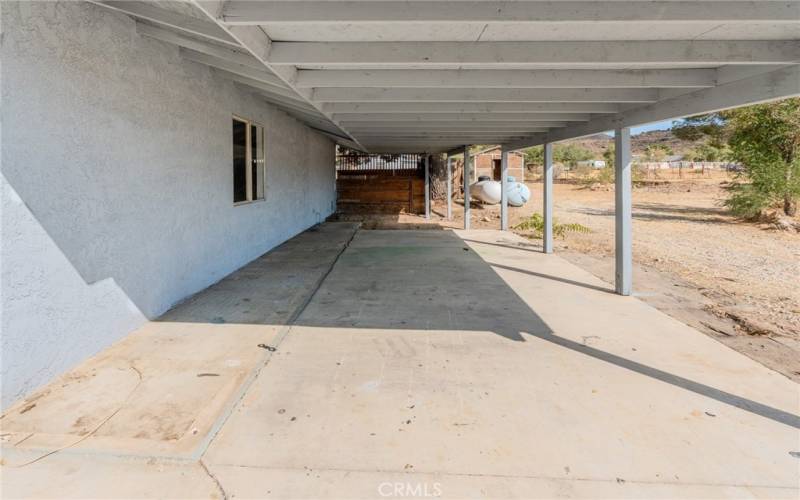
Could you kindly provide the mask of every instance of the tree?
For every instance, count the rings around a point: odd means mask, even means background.
[[[725,204],[735,212],[750,216],[755,215],[768,206],[778,201],[782,202],[783,210],[786,215],[793,216],[797,211],[797,200],[800,196],[800,99],[796,98],[777,102],[732,110],[721,113],[727,124],[730,134],[728,142],[731,148],[731,157],[744,165],[744,173],[751,183],[734,185],[731,198]]]
[[[730,189],[731,196],[724,204],[736,214],[743,216],[756,216],[764,209],[775,203],[781,203],[785,215],[796,215],[797,201],[800,196],[800,99],[794,98],[766,104],[757,105],[688,118],[673,125],[673,134],[682,139],[696,141],[706,137],[706,144],[697,147],[695,153],[705,159],[715,158],[717,162],[726,157],[743,165],[744,169],[740,176],[749,182],[735,184]]]
[[[721,147],[717,147],[710,143],[702,143],[686,153],[686,160],[691,161],[714,162],[724,161],[729,157],[730,153],[729,149],[726,144]]]
[[[525,160],[526,165],[531,164],[542,165],[544,160],[543,158],[544,154],[544,150],[543,146],[534,146],[524,150]]]
[[[613,166],[615,163],[615,144],[613,143],[608,146],[608,147],[603,153],[603,157],[606,163],[606,167]]]
[[[682,120],[673,122],[672,127],[672,133],[678,138],[685,141],[694,142],[704,139],[709,139],[716,142],[724,142],[725,130],[725,125],[723,117],[717,113],[712,113],[686,118]]]
[[[592,151],[577,144],[571,143],[565,143],[561,144],[555,144],[553,148],[553,160],[571,167],[575,167],[579,161],[589,160],[594,158]],[[526,164],[543,164],[544,149],[541,145],[525,149],[525,158]]]
[[[657,144],[654,144],[646,146],[644,154],[645,154],[645,159],[649,162],[660,162],[664,160],[672,151],[668,146]]]
[[[445,154],[432,154],[430,157],[430,162],[429,166],[430,172],[431,199],[446,199],[447,181],[447,163]]]
[[[567,143],[558,145],[554,149],[553,154],[554,160],[572,168],[576,167],[578,162],[592,159],[595,155],[591,151],[579,145]]]

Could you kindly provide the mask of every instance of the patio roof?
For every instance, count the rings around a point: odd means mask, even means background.
[[[95,1],[136,17],[140,34],[180,46],[183,57],[210,66],[346,146],[374,152],[450,151],[467,144],[500,144],[513,149],[800,94],[800,1],[645,0],[603,1],[347,1],[333,0],[259,1],[215,1],[165,2]]]

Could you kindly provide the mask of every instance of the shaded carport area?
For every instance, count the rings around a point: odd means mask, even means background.
[[[361,231],[353,224],[327,223],[306,231],[183,303],[9,409],[3,417],[3,495],[11,497],[368,498],[388,496],[469,497],[797,497],[800,395],[796,384],[631,297],[631,126],[800,94],[800,2],[794,1],[235,1],[141,2],[97,0],[93,3],[131,16],[140,35],[179,49],[180,57],[211,68],[344,146],[371,153],[466,153],[471,144],[501,144],[506,169],[508,151],[545,144],[544,214],[546,222],[542,246],[504,231],[470,231],[468,211],[463,231]],[[552,143],[611,130],[616,134],[617,281],[612,287],[552,254]]]
[[[224,0],[187,2],[177,9],[171,4],[93,0],[99,5],[126,13],[135,19],[140,35],[180,47],[181,57],[210,67],[334,139],[340,145],[370,153],[446,153],[465,157],[465,180],[471,168],[468,148],[476,143],[502,145],[501,177],[506,178],[509,152],[536,145],[544,145],[544,252],[552,252],[552,145],[557,142],[604,132],[615,133],[616,292],[622,295],[632,294],[631,176],[630,127],[800,95],[800,2],[795,0],[733,1],[624,0],[606,1],[564,0],[474,1]],[[469,189],[465,186],[464,229],[470,229]],[[500,228],[509,229],[504,188]],[[426,214],[430,215],[430,196],[426,197]]]
[[[7,496],[369,498],[385,496],[490,497],[733,497],[796,498],[799,391],[793,382],[633,298],[617,296],[609,285],[533,243],[502,231],[368,231],[348,223],[326,223],[298,236],[177,307],[11,409],[4,417],[4,491]]]

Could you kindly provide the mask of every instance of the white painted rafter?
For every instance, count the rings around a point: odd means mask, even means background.
[[[404,125],[421,129],[440,127],[463,127],[500,129],[505,128],[525,129],[526,128],[539,128],[546,127],[550,128],[567,126],[570,122],[562,121],[552,122],[530,121],[499,121],[495,122],[479,121],[463,121],[455,119],[453,120],[448,120],[417,122],[402,122],[391,120],[380,122],[375,121],[371,122],[344,122],[348,127],[360,130],[367,128],[378,130],[382,128],[398,128]]]
[[[495,131],[473,132],[430,132],[408,131],[401,131],[399,132],[392,132],[392,138],[417,139],[433,138],[431,139],[468,140],[494,138],[502,137],[507,140],[517,137],[521,139],[525,138],[527,134],[523,132],[499,132]],[[368,142],[376,137],[383,138],[385,134],[370,132],[364,132],[358,135],[364,140]]]
[[[378,135],[361,135],[366,144],[377,141],[375,140],[386,142],[407,142],[410,140],[416,140],[424,142],[457,142],[464,139],[477,140],[483,139],[484,140],[504,138],[508,139],[517,136],[524,138],[524,134],[499,134],[464,134],[460,135],[444,134],[425,134],[385,137]]]
[[[620,105],[612,103],[595,103],[531,102],[446,102],[442,103],[424,102],[367,102],[363,103],[353,102],[334,102],[324,104],[325,111],[331,113],[486,113],[524,113],[528,114],[549,113],[616,113],[620,111]]]
[[[423,1],[265,0],[257,1],[187,0],[206,14],[208,20],[180,14],[146,2],[92,0],[99,5],[124,12],[139,20],[139,34],[180,46],[182,57],[206,65],[344,144],[384,151],[452,150],[469,143],[499,143],[516,146],[570,138],[764,100],[800,94],[800,36],[792,36],[795,25],[800,33],[800,0],[715,0],[515,1],[427,0]],[[516,41],[460,41],[451,37],[491,23],[494,40],[505,25],[512,31],[505,40],[529,33],[532,39]],[[647,40],[609,41],[609,35],[631,27],[630,37],[650,38],[638,22],[673,26]],[[555,31],[580,29],[603,40],[559,41]],[[686,24],[695,24],[703,39],[691,39]],[[667,32],[684,34],[672,39],[655,39]],[[761,40],[747,40],[756,37],[764,26],[768,34]],[[272,41],[268,34],[274,28],[280,41]],[[385,37],[381,42],[383,25],[392,32]]]
[[[465,141],[454,139],[430,140],[422,140],[418,141],[414,140],[410,141],[405,139],[386,139],[384,140],[378,140],[371,142],[365,142],[364,144],[371,149],[376,148],[378,144],[384,146],[393,145],[403,147],[410,143],[418,147],[439,147],[449,149],[456,146],[460,143]],[[502,138],[497,139],[481,137],[479,142],[475,139],[471,140],[467,137],[465,142],[483,144],[496,144],[500,142]]]
[[[535,133],[540,132],[545,132],[549,129],[509,130],[431,130],[430,129],[422,130],[399,129],[397,130],[389,129],[385,129],[380,131],[372,131],[364,130],[357,133],[363,139],[370,137],[385,137],[389,135],[397,137],[437,136],[465,140],[464,137],[485,137],[498,136],[519,137],[520,140],[530,136]]]
[[[238,84],[248,87],[267,97],[270,101],[277,102],[310,112],[318,112],[315,108],[311,106],[305,101],[293,94],[290,90],[281,91],[275,87],[239,74],[229,72],[218,68],[213,68],[216,72],[233,81]]]
[[[301,88],[326,87],[384,87],[407,88],[433,87],[446,88],[673,88],[697,88],[712,87],[716,85],[716,69],[651,69],[647,70],[299,70],[296,85]]]
[[[273,42],[261,28],[256,26],[227,26],[222,19],[222,12],[225,2],[224,0],[188,0],[204,13],[231,37],[263,64],[265,68],[273,73],[300,97],[322,114],[355,144],[359,144],[357,139],[350,134],[344,127],[339,124],[328,114],[323,111],[320,104],[311,99],[311,92],[307,89],[299,89],[295,85],[297,71],[296,67],[285,67],[277,68],[271,63],[270,58]]]
[[[417,89],[397,88],[318,88],[313,91],[313,99],[319,102],[478,102],[592,102],[609,103],[638,102],[655,102],[659,100],[659,89],[479,89],[454,89],[432,88]]]
[[[406,135],[411,134],[460,134],[464,135],[469,134],[497,134],[516,135],[526,137],[541,132],[546,132],[550,128],[542,127],[530,127],[502,128],[486,127],[482,128],[478,127],[472,128],[444,127],[409,128],[399,127],[395,128],[389,127],[384,127],[376,130],[364,129],[353,129],[355,134],[360,135],[377,135],[386,136],[392,134]]]
[[[293,115],[308,121],[309,123],[313,123],[318,126],[329,122],[325,117],[314,110],[308,110],[296,107],[289,104],[279,103],[275,103],[276,107],[281,108]],[[253,91],[257,94],[261,93],[257,90]]]
[[[230,47],[201,40],[196,37],[187,36],[175,31],[161,28],[148,24],[137,22],[136,26],[137,32],[141,35],[185,48],[223,61],[229,65],[236,64],[257,70],[268,75],[261,63],[250,54]],[[281,81],[270,74],[278,86],[286,87]]]
[[[213,56],[190,49],[181,47],[180,52],[181,56],[185,59],[216,68],[261,82],[263,84],[272,86],[275,92],[286,91],[287,95],[296,95],[285,84],[285,83],[270,72],[266,71],[262,68],[258,69],[240,64],[234,61]]]
[[[300,95],[272,72],[249,50],[242,47],[242,43],[216,22],[206,21],[160,8],[148,2],[105,0],[90,0],[94,4],[132,16],[136,21],[137,34],[178,46],[184,59],[212,67],[216,72],[253,91],[284,111],[314,128],[342,142],[351,140],[342,136],[341,128],[335,124],[319,110],[310,104]],[[242,40],[258,44],[260,29],[248,27],[240,28],[232,28]],[[278,73],[287,74],[288,67],[277,68]],[[258,53],[266,54],[268,47]]]
[[[536,122],[551,122],[555,121],[576,122],[587,121],[591,120],[591,115],[574,113],[543,113],[535,114],[513,113],[341,113],[333,115],[336,119],[344,123],[386,121],[391,121],[400,123],[405,122],[445,121],[449,120],[461,122],[511,122],[515,121]]]
[[[629,41],[485,42],[476,43],[448,42],[273,42],[269,60],[275,65],[315,65],[333,69],[339,66],[375,66],[401,68],[405,66],[448,65],[456,69],[479,66],[483,68],[534,65],[552,65],[566,67],[571,64],[583,64],[601,68],[606,65],[651,64],[702,64],[711,67],[728,64],[788,64],[800,61],[800,40],[779,41]]]
[[[716,111],[744,105],[789,97],[800,96],[800,66],[795,65],[775,71],[711,88],[705,89],[652,104],[638,107],[616,114],[599,117],[583,124],[575,125],[559,130],[533,136],[529,139],[508,145],[509,149],[519,149],[548,142],[554,142],[581,137],[610,130]]]
[[[423,145],[438,147],[443,147],[449,149],[460,144],[465,142],[475,144],[502,144],[510,139],[506,137],[479,136],[475,137],[464,136],[457,138],[445,138],[438,140],[427,140],[424,138],[403,138],[393,141],[384,141],[379,138],[372,140],[366,137],[363,141],[364,145],[374,150],[375,144],[380,144],[385,146],[394,144],[400,146],[411,144]]]
[[[800,18],[800,1],[719,1],[594,1],[541,1],[535,2],[513,1],[271,1],[233,0],[226,3],[223,16],[225,22],[234,25],[242,24],[249,25],[286,23],[303,24],[417,23],[422,22],[445,23],[449,24],[471,22],[548,23],[636,22],[654,21],[663,22],[704,22],[725,23],[751,21],[786,23]]]
[[[464,145],[460,142],[457,146],[447,145],[420,145],[408,143],[408,144],[402,146],[392,145],[383,145],[377,144],[369,145],[368,149],[371,153],[378,154],[396,154],[419,153],[444,153],[448,151]]]
[[[147,2],[135,1],[100,0],[87,0],[97,5],[124,13],[138,19],[146,20],[171,29],[198,36],[239,49],[240,44],[225,31],[216,24],[211,22],[193,18],[163,9]]]

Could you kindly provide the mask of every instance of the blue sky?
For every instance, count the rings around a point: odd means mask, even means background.
[[[658,122],[643,126],[639,127],[635,127],[631,129],[631,134],[636,135],[645,132],[656,130],[664,130],[671,129],[673,120],[668,120],[666,121]]]
[[[636,127],[631,127],[631,135],[635,135],[650,131],[657,130],[667,130],[672,128],[673,121],[681,121],[679,120],[667,120],[665,121],[657,122],[642,126]],[[614,130],[606,132],[609,136],[614,136]]]

